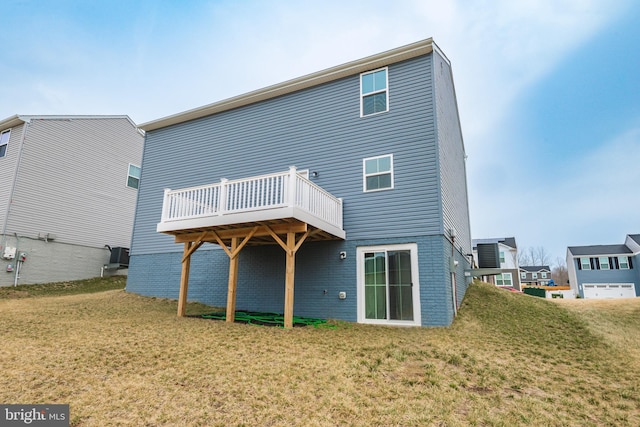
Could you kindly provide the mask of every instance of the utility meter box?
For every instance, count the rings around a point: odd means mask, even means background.
[[[6,259],[14,259],[16,254],[16,248],[14,247],[5,247],[3,253],[3,258]]]

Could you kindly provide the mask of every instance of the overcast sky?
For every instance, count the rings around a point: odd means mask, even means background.
[[[515,237],[520,248],[544,246],[553,262],[565,256],[566,246],[623,243],[625,235],[640,231],[640,2],[629,0],[543,0],[449,1],[443,0],[341,1],[203,1],[2,0],[0,8],[3,24],[0,33],[0,120],[16,114],[126,114],[139,124],[431,37],[451,59],[467,155],[467,174],[473,238]]]

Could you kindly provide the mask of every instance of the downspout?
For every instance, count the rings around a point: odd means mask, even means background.
[[[457,316],[458,307],[457,296],[456,270],[457,264],[455,260],[455,244],[456,232],[453,228],[450,230],[451,244],[451,252],[450,265],[452,288],[452,295],[453,303],[454,317]]]
[[[11,211],[11,207],[15,191],[17,184],[18,175],[22,158],[23,153],[23,149],[29,125],[30,125],[30,119],[26,119],[24,122],[22,136],[20,142],[20,147],[16,164],[11,190],[9,196],[8,202],[3,225],[2,230],[2,242],[1,246],[4,248],[6,244],[6,235],[8,223],[9,216]]]

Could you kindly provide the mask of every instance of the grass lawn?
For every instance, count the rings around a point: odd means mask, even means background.
[[[289,330],[192,318],[176,318],[177,302],[131,295],[120,289],[95,292],[103,286],[121,288],[125,283],[111,278],[86,287],[94,293],[77,293],[84,285],[67,284],[73,295],[54,295],[62,291],[32,296],[0,289],[0,403],[69,403],[73,426],[145,425],[190,426],[375,426],[515,426],[640,426],[640,298],[606,302],[547,300],[500,290],[485,284],[471,285],[455,323],[449,328],[393,328],[334,322],[335,329],[306,327]],[[189,312],[201,311],[204,307],[191,304]]]

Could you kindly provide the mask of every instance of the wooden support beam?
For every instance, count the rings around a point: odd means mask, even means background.
[[[293,313],[294,291],[295,261],[295,249],[296,245],[294,232],[287,233],[286,266],[285,289],[284,320],[284,328],[293,328]]]
[[[238,242],[238,237],[233,237],[231,244],[231,252],[236,254],[230,257],[229,275],[228,284],[228,290],[226,314],[226,322],[233,323],[235,319],[236,291],[237,287],[238,263],[239,259],[237,256]]]
[[[200,239],[204,242],[216,242],[215,234],[223,241],[236,237],[243,238],[248,235],[255,226],[238,228],[213,231],[209,230],[204,232],[200,231],[196,232],[180,234],[175,234],[175,243],[181,243],[198,241]],[[303,233],[307,231],[308,227],[306,223],[298,222],[271,224],[268,227],[277,234],[284,234],[290,231],[294,231],[297,233]],[[265,224],[260,224],[252,237],[263,237],[271,235]]]
[[[192,255],[193,251],[194,252],[204,244],[204,241],[202,240],[205,236],[206,232],[200,235],[200,236],[196,241],[190,248],[188,252],[184,254],[182,261],[183,262]]]
[[[193,242],[185,242],[184,245],[184,255],[182,261],[182,268],[180,288],[178,303],[178,317],[184,317],[186,313],[186,305],[187,301],[188,287],[190,264],[190,256],[193,251],[191,250],[193,246]]]

